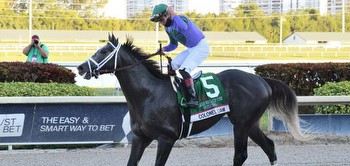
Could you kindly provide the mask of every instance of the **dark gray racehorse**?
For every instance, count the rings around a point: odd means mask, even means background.
[[[137,165],[142,156],[145,149],[153,140],[157,140],[158,146],[155,165],[165,165],[169,155],[175,142],[179,138],[181,127],[181,118],[176,94],[172,88],[172,84],[168,75],[161,73],[159,67],[155,61],[148,59],[150,55],[145,53],[140,49],[134,46],[130,37],[125,44],[120,44],[113,34],[109,36],[109,43],[102,47],[90,58],[85,62],[78,66],[79,74],[84,76],[85,80],[103,73],[115,73],[120,83],[123,92],[126,98],[131,119],[131,127],[134,135],[132,141],[132,148],[128,163],[129,166]],[[259,120],[268,107],[273,115],[286,123],[290,132],[296,139],[303,140],[309,139],[308,135],[301,131],[297,114],[297,102],[296,97],[292,90],[281,81],[265,78],[238,70],[226,70],[217,74],[222,83],[229,101],[230,112],[227,115],[234,126],[234,139],[235,153],[233,161],[234,165],[242,165],[247,158],[247,141],[249,137],[262,148],[267,155],[272,165],[276,164],[277,160],[275,149],[273,141],[264,134],[259,127]],[[225,114],[222,114],[193,124],[191,135],[201,132],[211,127],[219,121]]]

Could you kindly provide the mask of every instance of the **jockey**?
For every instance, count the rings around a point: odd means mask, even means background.
[[[163,51],[168,52],[175,50],[178,46],[178,42],[184,45],[187,49],[183,51],[175,57],[170,65],[173,70],[179,69],[179,72],[182,76],[188,93],[186,97],[187,106],[192,107],[198,107],[199,103],[195,90],[193,80],[190,73],[207,58],[210,52],[210,48],[208,43],[202,31],[187,17],[183,15],[177,15],[174,11],[173,6],[169,6],[165,4],[159,4],[154,7],[150,20],[153,22],[158,22],[164,26],[165,30],[169,37],[170,41],[168,45],[163,47]]]

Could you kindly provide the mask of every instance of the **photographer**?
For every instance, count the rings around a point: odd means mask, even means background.
[[[27,57],[27,62],[45,63],[48,63],[48,59],[49,53],[48,47],[42,43],[41,43],[38,35],[33,35],[32,38],[31,43],[23,49],[23,55],[24,53]]]

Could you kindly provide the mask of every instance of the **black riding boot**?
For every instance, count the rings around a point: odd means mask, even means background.
[[[188,107],[194,108],[199,106],[199,104],[198,99],[196,94],[193,80],[189,73],[188,73],[184,70],[179,70],[179,72],[182,76],[183,77],[185,86],[187,90],[186,99],[186,103]]]

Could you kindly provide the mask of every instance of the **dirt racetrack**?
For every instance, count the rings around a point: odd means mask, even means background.
[[[79,149],[69,150],[65,149],[43,150],[36,149],[34,150],[22,150],[0,151],[0,165],[19,166],[119,166],[126,165],[130,151],[130,145],[124,147],[120,145],[110,145],[92,149]],[[284,165],[293,166],[298,165],[319,166],[350,165],[350,137],[346,136],[322,135],[309,142],[301,142],[293,140],[289,134],[269,134],[269,137],[275,141],[278,160],[278,164],[284,166]],[[211,137],[191,139],[184,139],[177,142],[168,159],[167,165],[172,166],[185,166],[189,165],[202,166],[221,166],[232,165],[234,151],[233,144],[233,137],[223,136],[221,137]],[[267,157],[260,148],[256,146],[253,142],[249,141],[248,154],[248,158],[244,165],[270,165]],[[154,165],[156,150],[156,142],[154,142],[146,150],[139,164],[139,165],[144,166]]]

